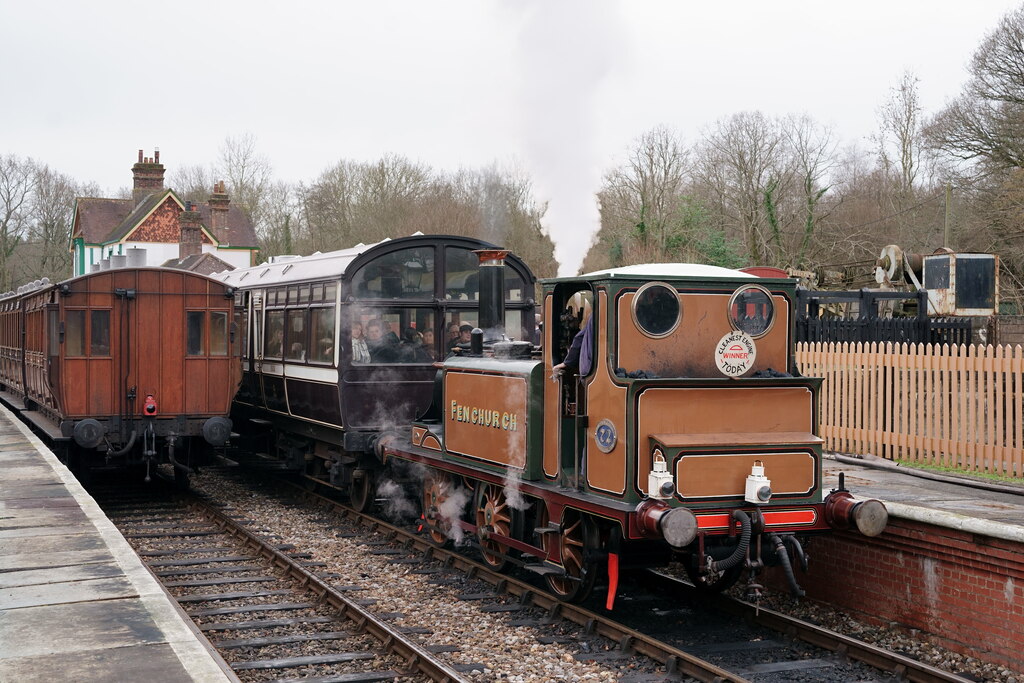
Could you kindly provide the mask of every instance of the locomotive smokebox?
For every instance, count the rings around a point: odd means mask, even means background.
[[[484,331],[484,344],[502,340],[504,334],[505,305],[504,284],[504,275],[505,259],[509,252],[501,249],[482,249],[473,251],[479,258],[479,327]]]

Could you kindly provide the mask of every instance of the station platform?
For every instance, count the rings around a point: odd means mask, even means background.
[[[1004,483],[977,477],[943,474],[903,466],[873,455],[856,456],[826,453],[823,462],[823,495],[839,485],[839,472],[845,473],[845,486],[858,499],[875,498],[885,503],[891,518],[900,518],[1024,544],[1024,484]]]
[[[219,656],[208,645],[84,489],[53,453],[7,409],[0,405],[0,681],[48,682],[60,680],[101,681],[221,682],[238,680]]]

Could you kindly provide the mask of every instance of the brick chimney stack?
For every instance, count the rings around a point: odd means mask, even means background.
[[[132,168],[134,177],[133,198],[136,206],[149,195],[163,190],[164,167],[159,160],[159,150],[154,151],[154,158],[144,158],[143,150],[139,149],[138,161]]]
[[[179,254],[179,259],[183,259],[189,256],[200,255],[202,251],[201,216],[191,202],[186,202],[185,209],[179,216],[180,233]]]
[[[230,201],[226,190],[224,181],[218,181],[215,185],[212,193],[209,198],[208,202],[210,209],[210,229],[219,241],[223,239],[222,231],[227,227],[227,218]]]

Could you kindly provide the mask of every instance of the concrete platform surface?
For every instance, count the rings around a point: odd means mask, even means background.
[[[1020,484],[997,482],[981,478],[941,474],[905,467],[875,456],[851,456],[826,454],[823,464],[824,494],[838,486],[838,473],[845,472],[845,485],[856,498],[875,498],[884,502],[891,516],[905,518],[1018,542],[1024,542],[1024,481]]]
[[[79,483],[40,440],[6,408],[0,405],[0,682],[104,681],[217,682],[238,680],[219,656],[212,650]]]

